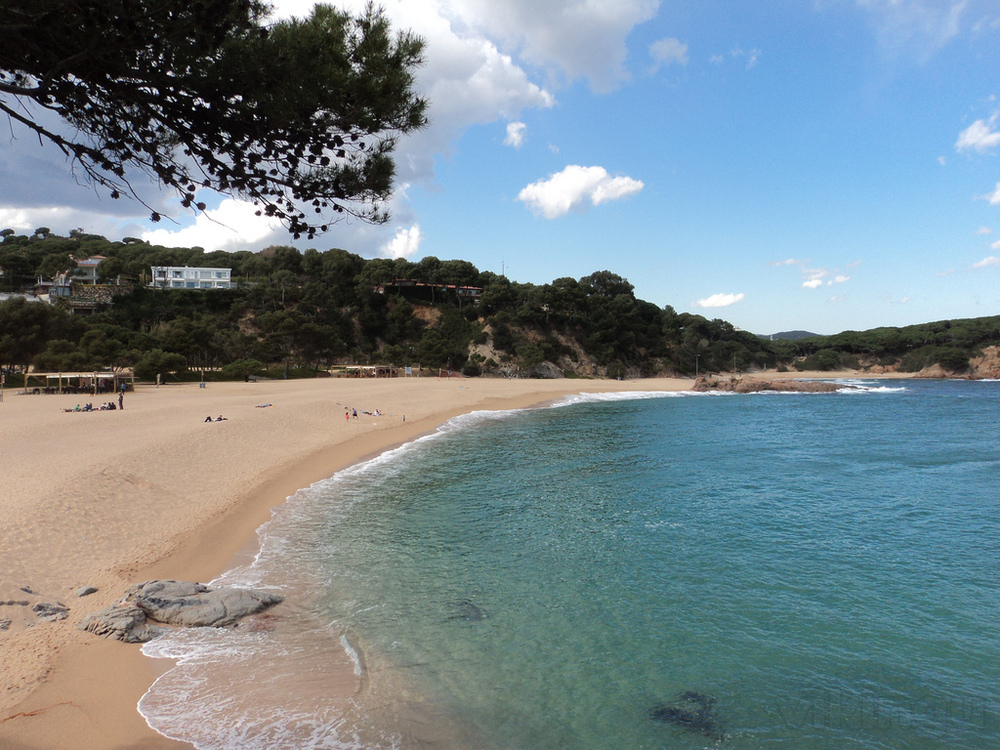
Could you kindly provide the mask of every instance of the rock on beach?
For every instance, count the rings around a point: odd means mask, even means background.
[[[698,392],[715,392],[752,393],[768,391],[779,392],[801,392],[816,393],[835,392],[850,387],[840,383],[805,380],[768,380],[749,377],[724,379],[702,376],[697,379],[691,390]]]
[[[115,604],[101,611],[90,614],[81,621],[79,628],[101,636],[132,643],[147,642],[163,632],[162,625],[190,627],[225,627],[234,625],[243,618],[263,611],[283,601],[283,597],[274,593],[256,590],[232,588],[211,589],[200,583],[169,580],[154,580],[130,586],[123,597]]]

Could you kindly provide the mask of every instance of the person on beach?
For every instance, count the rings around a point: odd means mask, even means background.
[[[349,411],[345,409],[345,420],[348,421],[349,421],[351,417]]]
[[[353,409],[352,410],[352,415],[354,419],[358,418],[358,414],[356,408],[355,408]]]
[[[124,390],[123,390],[119,392],[118,401],[118,409],[122,411],[124,407],[123,404]]]

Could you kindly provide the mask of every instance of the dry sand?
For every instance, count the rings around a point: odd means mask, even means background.
[[[209,581],[227,568],[275,506],[296,490],[363,459],[434,429],[452,416],[479,409],[522,408],[564,395],[584,392],[684,390],[693,381],[669,379],[639,381],[527,380],[406,378],[386,380],[324,380],[194,384],[156,388],[147,385],[125,396],[125,410],[70,414],[62,410],[101,397],[22,395],[7,387],[0,416],[0,629],[0,679],[0,748],[6,750],[182,748],[189,745],[168,740],[151,731],[134,708],[162,665],[142,656],[137,647],[100,639],[75,628],[82,617],[117,600],[129,583],[157,577]],[[42,623],[30,609],[37,602],[63,603],[71,609],[66,620]],[[345,420],[345,408],[384,413]],[[97,586],[98,592],[80,599],[74,592],[83,585]],[[205,418],[223,415],[226,421],[206,423]]]

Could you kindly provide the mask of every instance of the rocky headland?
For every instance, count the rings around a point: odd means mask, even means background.
[[[824,381],[806,380],[768,380],[750,377],[743,377],[717,378],[709,376],[702,376],[697,379],[692,389],[697,392],[715,392],[752,393],[768,391],[779,392],[793,392],[816,393],[836,392],[850,387],[843,384]]]

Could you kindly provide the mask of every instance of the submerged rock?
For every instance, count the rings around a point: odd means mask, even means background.
[[[688,731],[716,737],[718,731],[713,710],[715,699],[710,696],[693,691],[686,691],[679,694],[671,702],[655,704],[649,711],[650,718],[659,722],[672,724]]]
[[[79,629],[126,642],[145,642],[160,634],[164,630],[146,622],[191,627],[203,626],[222,627],[235,625],[242,618],[259,613],[282,601],[283,597],[274,593],[255,590],[231,588],[210,589],[203,584],[170,580],[154,580],[130,586],[123,597],[115,605],[87,616],[80,624]]]
[[[474,603],[468,600],[463,600],[452,604],[452,613],[449,619],[454,619],[463,620],[469,622],[480,622],[488,619],[488,613],[483,609]]]

